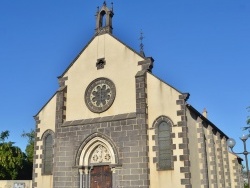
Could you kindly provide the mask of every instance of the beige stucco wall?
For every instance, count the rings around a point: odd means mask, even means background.
[[[32,188],[32,180],[0,180],[0,188],[16,188],[13,186],[17,183],[21,183],[23,184],[24,182],[25,186],[24,188]]]
[[[52,188],[53,186],[53,176],[51,175],[42,175],[44,176],[39,176],[36,181],[37,181],[38,188]]]
[[[180,118],[181,117],[177,116],[177,111],[181,109],[180,108],[177,104],[176,106],[176,100],[178,100],[181,93],[172,87],[162,81],[153,75],[149,73],[147,73],[147,84],[148,104],[148,120],[149,128],[151,128],[155,119],[162,115],[168,116],[173,122],[175,125],[179,120],[180,122]]]
[[[63,76],[69,78],[66,82],[67,88],[67,104],[66,121],[91,118],[108,116],[118,114],[136,112],[135,91],[135,76],[138,71],[141,70],[141,66],[138,66],[138,61],[142,61],[144,59],[137,54],[108,34],[96,36],[70,68]],[[84,99],[85,91],[90,82],[99,77],[105,77],[113,81],[116,88],[116,97],[112,106],[106,111],[100,114],[94,113],[88,110]],[[97,70],[96,63],[98,58],[105,58],[106,64],[103,69]]]
[[[54,95],[50,101],[46,104],[38,114],[37,116],[39,117],[40,123],[39,122],[38,127],[40,130],[37,134],[37,136],[40,140],[36,142],[39,149],[37,150],[36,151],[36,155],[40,156],[42,155],[42,151],[41,147],[43,143],[41,139],[45,131],[49,130],[55,131],[56,104],[56,95]],[[51,175],[42,175],[42,169],[40,168],[36,168],[35,171],[36,175],[37,173],[37,178],[35,178],[35,182],[37,182],[38,187],[45,187],[47,188],[52,187],[53,183],[53,176]],[[42,160],[43,159],[39,158],[35,160],[35,162],[39,167],[41,163],[42,165]]]
[[[228,151],[226,144],[226,137],[213,125],[208,124],[201,119],[200,116],[187,109],[186,113],[188,125],[189,144],[190,158],[191,180],[193,188],[199,188],[205,186],[201,184],[206,180],[205,174],[207,175],[209,187],[230,187],[234,188],[238,187],[242,187],[241,183],[238,177],[240,172],[241,166],[238,162],[236,156]],[[204,173],[206,170],[208,174]],[[204,135],[206,139],[204,141]],[[205,149],[203,147],[205,143]]]
[[[39,129],[40,127],[40,132],[36,135],[40,138],[41,138],[44,132],[49,129],[53,131],[55,131],[55,127],[56,103],[56,95],[54,95],[50,100],[43,108],[38,114],[38,115],[40,122],[38,126]]]
[[[193,186],[193,188],[200,188],[201,186],[201,173],[200,169],[202,165],[200,159],[202,158],[201,154],[199,150],[198,143],[197,127],[199,126],[197,121],[191,116],[191,112],[186,107],[186,114],[188,126],[188,130],[189,146],[190,155],[189,158],[191,165],[190,164],[191,178],[191,183]]]
[[[178,157],[176,162],[174,162],[174,170],[169,170],[159,171],[156,169],[156,165],[153,161],[153,157],[156,157],[156,153],[152,149],[155,145],[155,141],[151,139],[155,133],[155,129],[151,129],[155,120],[160,116],[164,115],[168,117],[172,120],[174,124],[181,120],[179,116],[177,116],[177,111],[180,110],[180,106],[176,104],[176,100],[178,100],[181,93],[175,89],[168,85],[149,73],[147,73],[147,79],[148,111],[148,122],[149,128],[148,132],[149,138],[149,154],[150,158],[149,162],[150,174],[150,183],[152,188],[165,188],[166,186],[171,187],[182,187],[180,183],[180,179],[184,178],[180,171],[180,167],[183,166],[183,162],[180,162]],[[173,139],[173,144],[179,145],[183,141],[177,137]],[[172,127],[172,132],[175,133],[181,132],[182,128],[180,127]],[[173,151],[173,155],[177,156],[182,155],[182,151],[178,149]]]

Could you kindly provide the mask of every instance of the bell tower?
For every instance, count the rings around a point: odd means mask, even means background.
[[[106,5],[106,3],[105,0],[101,9],[97,8],[96,19],[96,35],[105,34],[103,33],[108,33],[112,34],[112,18],[114,14],[113,11],[113,2],[112,4],[111,11]]]

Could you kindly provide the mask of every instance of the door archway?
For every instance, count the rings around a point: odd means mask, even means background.
[[[79,149],[78,156],[77,155],[78,162],[77,166],[79,166],[80,178],[80,188],[110,188],[115,187],[115,167],[118,166],[118,156],[115,148],[113,143],[109,139],[104,137],[104,135],[96,135],[95,133],[95,137],[91,136],[85,140]]]

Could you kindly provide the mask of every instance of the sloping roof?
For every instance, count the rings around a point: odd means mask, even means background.
[[[204,116],[192,106],[189,104],[188,104],[186,105],[188,109],[194,113],[204,121],[208,124],[210,125],[222,135],[226,137],[226,139],[230,138],[222,131],[214,124]]]
[[[38,114],[44,109],[42,108],[46,108],[45,107],[53,98],[57,93],[59,91],[56,91],[49,99],[40,109],[37,113],[33,116],[34,118],[38,116]]]
[[[100,35],[95,35],[80,52],[74,59],[61,75],[62,76],[58,76],[58,78],[60,78],[64,76],[64,75],[71,67],[76,61],[79,57],[85,50],[89,45],[95,38],[96,37]],[[120,40],[114,36],[108,33],[106,34],[108,34],[116,40],[128,48],[136,54],[144,59],[146,58],[141,54],[130,47]],[[36,114],[36,115],[33,116],[36,117],[42,110],[51,100],[57,93],[59,91],[56,91],[52,96],[41,108]]]
[[[222,131],[213,123],[204,116],[197,110],[192,106],[193,105],[188,104],[186,105],[189,110],[193,112],[204,121],[210,125],[224,136],[225,136],[227,140],[229,137]],[[149,72],[148,73],[150,74],[155,77],[155,78],[159,80],[163,83],[167,85],[172,88],[178,92],[182,94],[184,94],[184,93],[180,91],[171,85],[169,84],[165,81],[159,78],[153,74]]]
[[[80,52],[76,57],[65,70],[61,75],[62,76],[57,77],[59,78],[63,77],[66,73],[76,61],[85,50],[90,44],[97,36],[101,36],[99,35],[95,35]],[[136,54],[144,59],[146,58],[141,54],[132,48],[130,47],[126,44],[114,36],[108,33],[104,33],[109,35],[119,42],[128,48]]]
[[[165,81],[155,75],[150,72],[146,72],[151,75],[162,82],[163,83],[167,85],[178,92],[182,94],[185,94],[173,86],[169,84]],[[186,93],[186,92],[185,91],[185,93]]]

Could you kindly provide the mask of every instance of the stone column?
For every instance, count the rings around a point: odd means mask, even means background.
[[[134,168],[137,166],[131,166],[131,175],[129,178],[130,180],[133,174],[135,179],[136,176],[140,177],[139,178],[137,182],[141,187],[142,188],[148,188],[150,185],[150,181],[149,177],[150,171],[148,165],[149,158],[148,155],[149,148],[148,147],[148,123],[147,96],[147,73],[145,70],[137,72],[135,77],[136,87],[136,113],[137,123],[139,134],[134,141],[138,140],[138,144],[133,147],[131,147],[131,149],[139,151],[139,148],[143,148],[142,152],[139,152],[137,164],[139,168],[136,169]],[[140,173],[140,174],[137,173],[138,169],[139,169]]]

